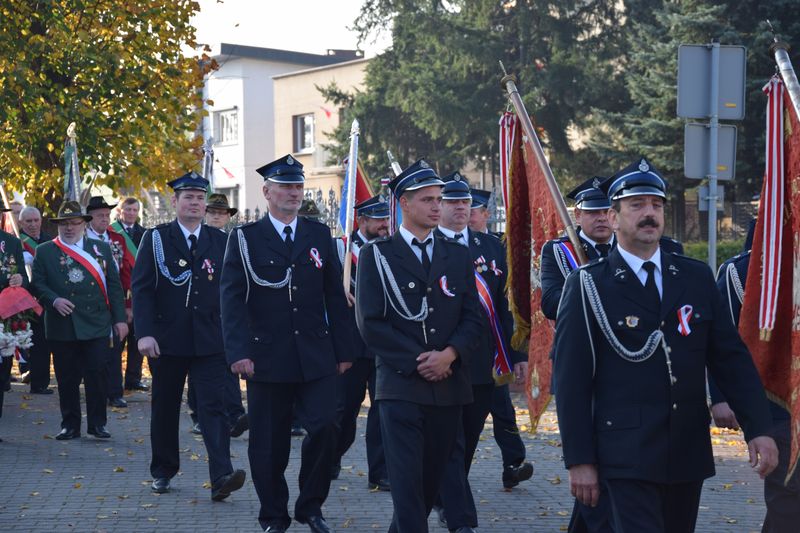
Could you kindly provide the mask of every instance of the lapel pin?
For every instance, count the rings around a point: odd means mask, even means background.
[[[180,259],[178,263],[180,267],[184,267],[188,264],[186,260],[182,259]]]
[[[617,268],[615,272],[615,276],[620,276],[624,274],[625,273],[625,269],[623,268]],[[624,280],[624,275],[623,278]]]
[[[629,328],[636,328],[639,322],[639,317],[631,315],[626,317],[625,316],[626,324]]]
[[[411,289],[415,288],[415,283],[412,281],[408,283],[408,288]]]

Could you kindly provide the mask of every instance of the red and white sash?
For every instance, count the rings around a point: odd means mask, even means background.
[[[56,237],[53,241],[56,246],[63,252],[79,264],[94,278],[104,297],[106,304],[110,308],[107,292],[107,286],[106,277],[103,269],[97,259],[78,246],[67,244],[61,241],[60,237]]]

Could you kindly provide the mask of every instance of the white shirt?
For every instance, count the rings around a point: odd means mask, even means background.
[[[291,227],[292,233],[291,232],[293,241],[296,237],[297,216],[294,218],[290,224],[286,224],[272,216],[271,213],[268,213],[269,218],[274,227],[278,234],[285,243],[286,238],[286,234],[284,232],[285,227]]]
[[[108,243],[110,241],[110,237],[108,236],[107,231],[102,234],[99,234],[89,226],[87,224],[86,232],[89,237],[94,239],[103,241]]]
[[[412,243],[416,238],[410,231],[401,225],[399,228],[399,232],[401,236],[411,249],[414,254],[421,263],[422,261],[421,248],[412,244]],[[420,242],[430,239],[430,242],[427,247],[428,258],[432,261],[433,255],[433,250],[435,239],[432,231],[424,238]]]
[[[588,236],[582,229],[579,233],[579,237],[584,240],[592,246],[599,254],[601,252],[597,248],[598,243],[592,239],[588,237]],[[609,244],[613,247],[615,237],[613,233],[612,234],[611,239],[605,244]]]
[[[199,243],[199,237],[202,224],[199,224],[194,231],[190,231],[179,222],[178,223],[179,227],[183,234],[188,248],[191,250],[192,246],[188,236],[195,235]]]
[[[647,279],[647,271],[643,268],[643,264],[647,261],[653,262],[656,266],[654,270],[655,282],[660,296],[663,296],[663,282],[660,247],[656,249],[655,253],[647,260],[638,257],[625,250],[618,244],[617,249],[622,257],[637,277],[644,287]]]
[[[460,235],[459,239],[455,239],[456,231],[440,226],[437,227],[446,237],[456,240],[460,244],[468,248],[467,236],[468,228],[465,227],[462,231],[458,232]]]

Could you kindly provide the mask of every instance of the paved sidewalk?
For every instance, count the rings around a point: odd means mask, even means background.
[[[129,409],[109,411],[108,429],[113,437],[105,442],[84,436],[79,440],[61,442],[51,439],[59,430],[58,396],[27,395],[27,386],[15,383],[6,397],[4,416],[0,421],[0,473],[0,531],[161,532],[260,531],[257,520],[258,502],[251,480],[225,503],[211,503],[206,458],[201,438],[189,434],[189,415],[182,416],[181,439],[182,472],[173,480],[173,493],[155,496],[149,490],[149,396],[143,392],[127,396]],[[523,434],[529,456],[536,468],[533,479],[508,492],[502,490],[500,453],[492,437],[489,421],[477,454],[470,478],[479,508],[480,530],[490,532],[535,532],[566,531],[572,504],[566,474],[560,459],[560,441],[553,409],[546,414],[537,435]],[[713,435],[719,475],[705,483],[697,532],[757,532],[764,514],[762,484],[747,464],[747,451],[739,435],[724,431]],[[367,487],[364,439],[360,437],[344,459],[340,479],[333,482],[324,513],[336,531],[386,531],[391,517],[391,499],[388,493],[370,492]],[[291,499],[296,496],[300,438],[294,438],[288,476]],[[245,437],[231,440],[234,465],[248,469]],[[517,415],[520,425],[527,424],[527,412],[520,408]],[[446,532],[431,520],[431,533]],[[307,527],[294,523],[290,531],[307,531]],[[358,426],[363,437],[365,415],[363,411]],[[515,405],[524,406],[522,398],[515,395]]]

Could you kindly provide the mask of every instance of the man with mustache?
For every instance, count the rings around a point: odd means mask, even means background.
[[[725,310],[712,273],[705,263],[679,255],[665,253],[658,245],[664,225],[665,181],[644,157],[601,184],[612,204],[608,219],[619,243],[609,255],[572,272],[566,281],[557,316],[554,349],[557,354],[553,376],[558,394],[557,410],[565,463],[569,473],[571,493],[584,505],[596,507],[603,489],[607,496],[613,531],[689,533],[694,532],[703,480],[714,475],[714,462],[708,429],[709,417],[706,401],[706,368],[739,416],[750,453],[750,464],[763,479],[777,465],[777,447],[769,434],[771,419],[766,396],[750,355]]]

